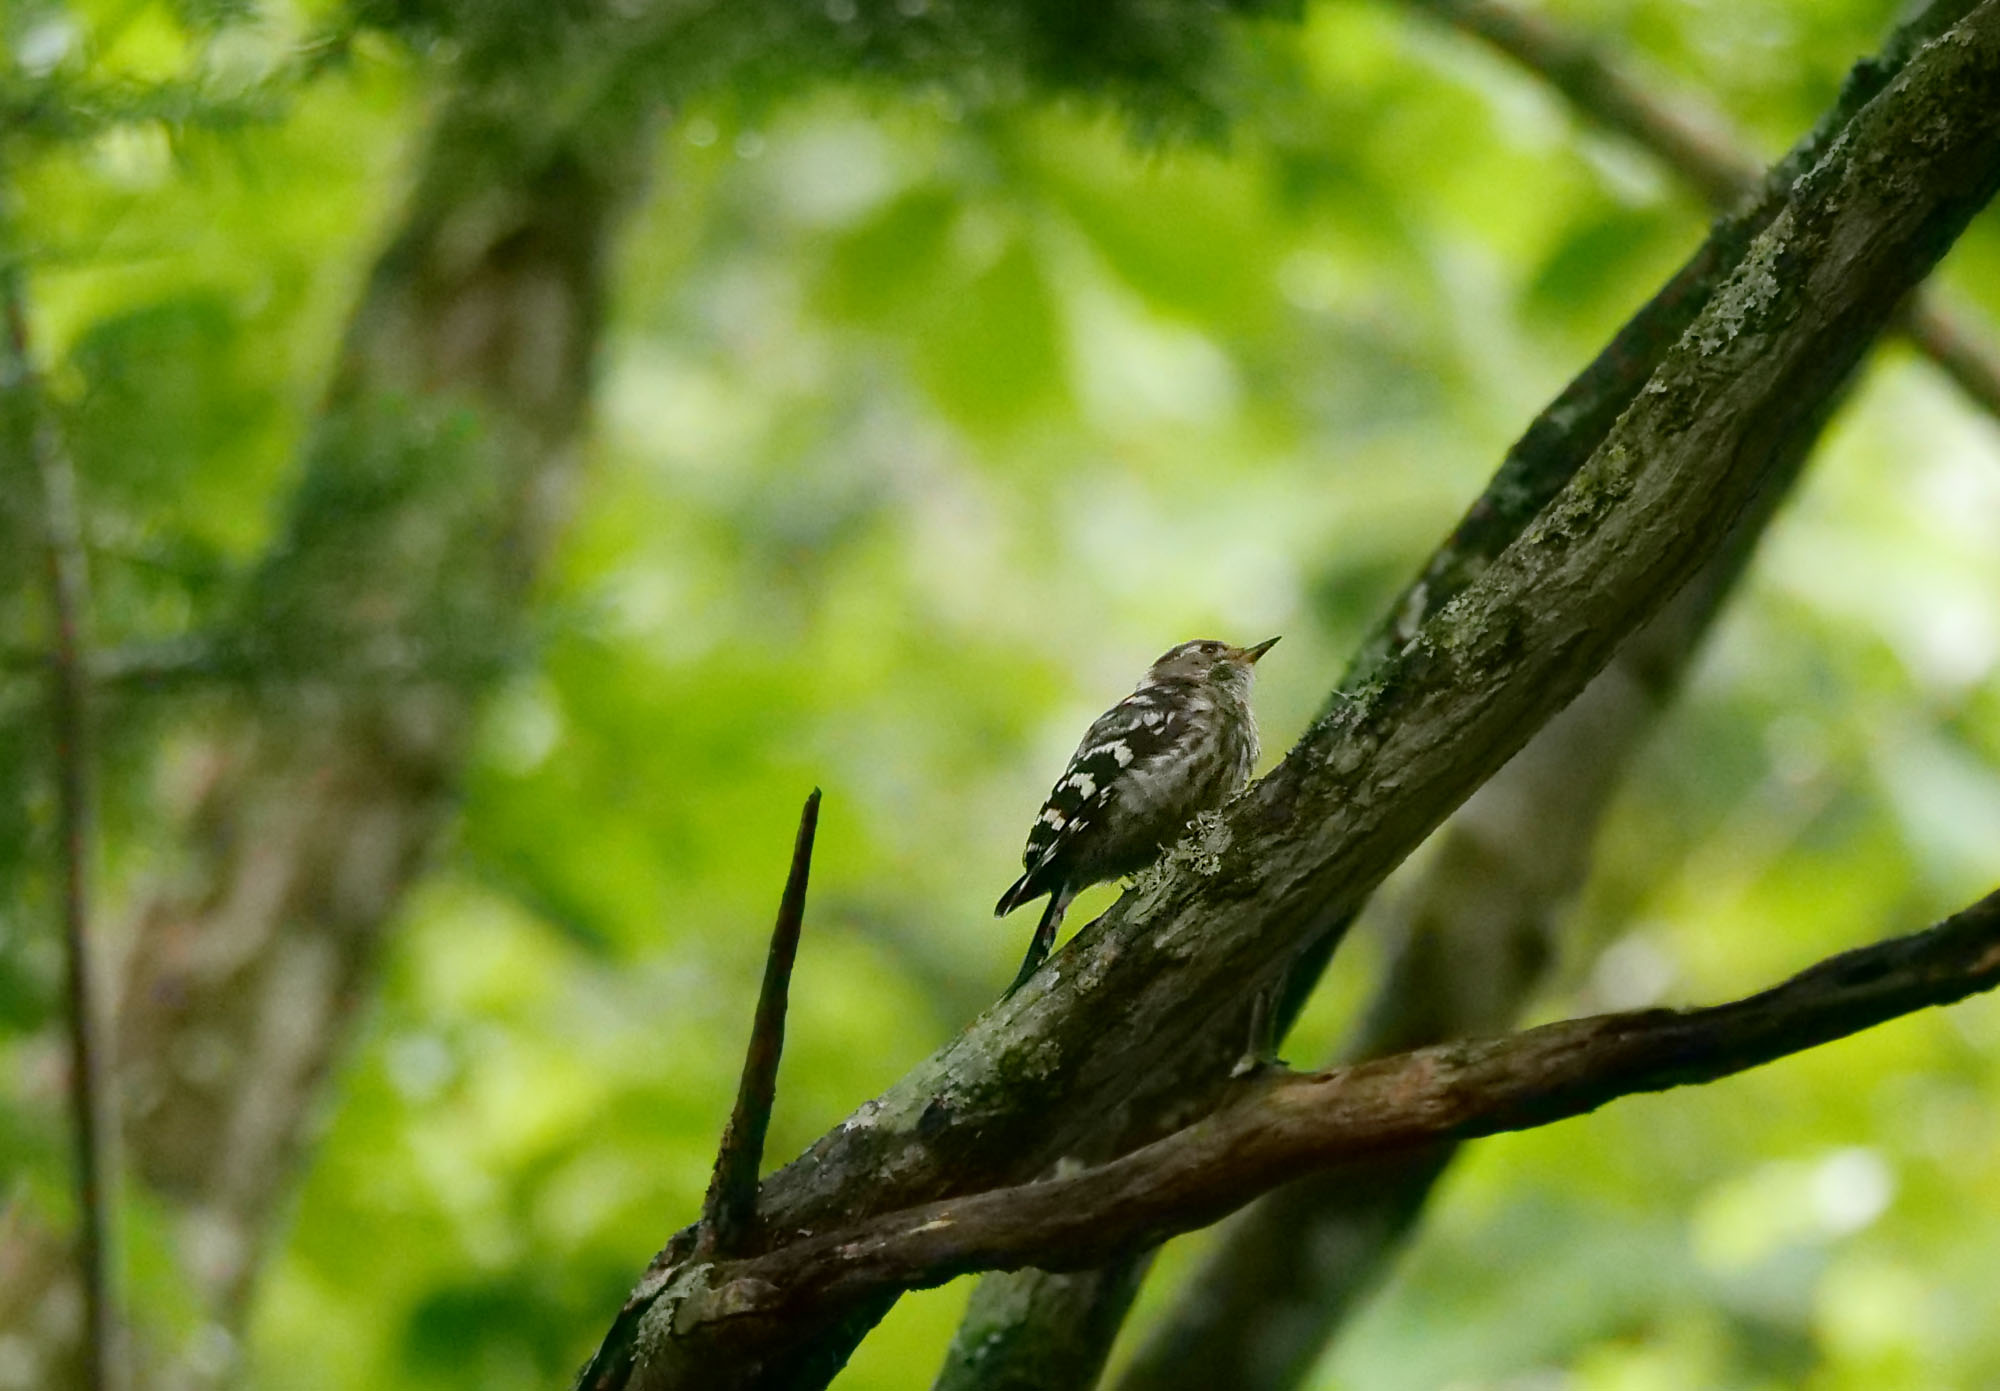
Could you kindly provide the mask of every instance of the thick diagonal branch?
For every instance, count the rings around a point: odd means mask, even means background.
[[[1468,801],[1439,834],[1424,875],[1393,911],[1402,928],[1398,950],[1343,1061],[1364,1060],[1511,1028],[1556,960],[1561,917],[1587,874],[1598,827],[1651,727],[1673,698],[1708,626],[1742,571],[1783,495],[1774,488],[1702,574],[1626,645],[1585,691]],[[1383,1273],[1456,1149],[1446,1144],[1312,1175],[1268,1195],[1233,1221],[1120,1374],[1119,1391],[1197,1391],[1221,1383],[1240,1391],[1288,1391],[1300,1383],[1344,1316]],[[1793,440],[1782,483],[1795,476],[1820,437],[1816,429]]]
[[[1556,920],[1582,876],[1596,821],[1633,749],[1672,689],[1729,575],[1727,570],[1695,585],[1622,651],[1612,667],[1460,813],[1407,908],[1409,934],[1350,1056],[1369,1057],[1505,1027],[1525,1004],[1551,958]],[[1298,1384],[1346,1312],[1381,1274],[1454,1151],[1441,1147],[1307,1179],[1273,1194],[1233,1223],[1120,1376],[1121,1391],[1172,1391],[1209,1385],[1220,1375],[1248,1391],[1277,1391]],[[1651,91],[1596,46],[1548,17],[1493,0],[1406,0],[1517,60],[1564,95],[1579,113],[1653,153],[1720,209],[1734,206],[1758,183],[1759,167],[1717,116]],[[1926,291],[1904,309],[1901,326],[1988,408],[2000,411],[2000,377],[1987,344],[1954,328],[1952,316],[1923,310]],[[1969,8],[1936,4],[1910,21],[1867,68],[1879,72],[1907,52],[1911,41]]]
[[[1323,715],[1338,709],[1345,694],[1367,683],[1389,655],[1414,638],[1421,626],[1465,589],[1509,545],[1597,449],[1673,347],[1707,307],[1719,283],[1737,267],[1752,242],[1784,208],[1798,182],[1838,140],[1859,113],[1899,75],[1914,54],[1974,10],[1977,0],[1934,0],[1893,28],[1878,53],[1854,64],[1833,106],[1763,176],[1743,205],[1719,219],[1701,245],[1577,376],[1540,412],[1506,454],[1492,481],[1362,644]]]
[[[1337,710],[1346,694],[1366,685],[1379,665],[1480,574],[1587,460],[1746,250],[1752,238],[1776,216],[1796,180],[1921,45],[1968,12],[1973,0],[1940,0],[1895,27],[1878,56],[1858,62],[1834,107],[1774,167],[1761,171],[1706,123],[1655,103],[1585,45],[1535,19],[1474,0],[1409,0],[1472,24],[1490,19],[1493,41],[1509,53],[1532,54],[1560,73],[1551,81],[1603,106],[1606,122],[1688,164],[1701,187],[1740,206],[1720,220],[1696,252],[1538,416],[1511,448],[1492,481],[1363,644],[1324,710]],[[1032,1270],[990,1277],[976,1290],[935,1384],[935,1391],[1080,1390],[1094,1386],[1138,1281],[1129,1268],[1052,1275]],[[1255,1337],[1239,1300],[1202,1289],[1205,1319],[1191,1320],[1187,1338],[1157,1349],[1162,1373],[1197,1386],[1214,1367],[1228,1367],[1236,1380],[1250,1375],[1241,1359],[1229,1360],[1229,1343]],[[1340,921],[1294,963],[1281,996],[1284,1028],[1308,999],[1348,924]],[[1278,1259],[1259,1268],[1284,1287],[1288,1309],[1306,1294]],[[1811,441],[1797,437],[1787,447],[1793,460],[1802,460]],[[1288,1318],[1286,1331],[1303,1337],[1307,1320]],[[1616,759],[1598,757],[1593,771],[1614,767]],[[1282,1228],[1287,1239],[1305,1239],[1296,1225]],[[1189,1353],[1195,1340],[1216,1362]]]
[[[1727,212],[1755,193],[1764,174],[1762,163],[1741,144],[1719,114],[1652,91],[1585,36],[1566,29],[1555,19],[1496,0],[1404,0],[1408,4],[1476,38],[1540,77],[1587,119],[1649,151],[1718,211]],[[1991,333],[1968,307],[1952,304],[1933,288],[1918,292],[1900,314],[1899,330],[1986,412],[2000,418],[2000,358]]]
[[[1570,485],[1503,554],[1374,669],[1369,684],[1310,730],[1279,768],[1230,809],[1209,856],[1154,878],[1079,936],[1058,963],[763,1186],[763,1227],[779,1242],[793,1231],[1034,1177],[1082,1139],[1124,1125],[1158,1134],[1176,1124],[1172,1101],[1225,1069],[1238,1040],[1216,1037],[1207,1022],[1239,1008],[1368,894],[1385,873],[1593,676],[1619,643],[1703,566],[1770,482],[1786,442],[1811,424],[1893,311],[2000,183],[2000,0],[1987,0],[1865,109],[1798,189]],[[589,1387],[677,1385],[667,1369],[700,1363],[704,1336],[654,1307],[684,1271],[685,1238],[674,1241],[639,1285],[585,1375]],[[831,1332],[809,1320],[765,1343],[757,1354],[765,1386],[822,1385],[885,1297],[864,1295]],[[707,1361],[702,1385],[724,1385],[730,1366]]]

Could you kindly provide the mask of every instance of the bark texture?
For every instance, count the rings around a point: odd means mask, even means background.
[[[1651,91],[1588,38],[1541,14],[1495,0],[1406,0],[1412,6],[1477,39],[1526,68],[1561,94],[1580,115],[1653,154],[1716,210],[1727,212],[1755,193],[1764,171],[1719,113]],[[1900,316],[1899,330],[1979,407],[2000,417],[2000,351],[1975,312],[1931,288],[1916,294]],[[1944,5],[1942,13],[1965,7]]]
[[[1058,1273],[1031,1268],[987,1274],[977,1287],[934,1384],[933,1391],[1051,1391],[1096,1385],[1122,1322],[1152,1261],[1147,1251],[1091,1270]]]

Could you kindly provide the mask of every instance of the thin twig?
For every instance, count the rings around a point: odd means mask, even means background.
[[[1920,293],[1903,309],[1898,326],[1901,333],[1923,354],[1956,383],[1965,394],[1995,417],[2000,419],[2000,354],[1990,333],[1975,327],[1965,312],[1943,304],[1935,293]]]
[[[721,1140],[712,1178],[704,1203],[698,1247],[705,1256],[725,1257],[739,1253],[754,1222],[759,1169],[775,1097],[777,1073],[781,1057],[789,988],[800,936],[821,794],[816,787],[804,804],[796,836],[793,855],[772,938],[735,1106]]]
[[[89,682],[92,690],[101,693],[108,687],[150,688],[241,674],[225,664],[222,645],[197,635],[183,638],[96,649],[87,653]],[[46,675],[53,657],[47,649],[28,647],[0,648],[0,676]]]
[[[89,599],[74,472],[59,443],[36,386],[18,267],[0,269],[4,281],[7,357],[4,382],[14,400],[15,436],[39,477],[43,500],[45,568],[52,622],[50,697],[57,781],[58,831],[75,1147],[75,1177],[80,1213],[79,1251],[85,1295],[86,1338],[92,1391],[119,1391],[127,1384],[121,1315],[115,1273],[116,1119],[90,949],[89,871],[93,850],[87,622]]]
[[[1610,58],[1597,43],[1542,14],[1521,10],[1503,0],[1404,0],[1410,5],[1485,43],[1540,78],[1586,118],[1654,155],[1717,211],[1728,212],[1757,190],[1763,177],[1762,165],[1718,114],[1652,90]],[[1986,412],[2000,419],[2000,346],[1968,307],[1946,303],[1934,287],[1917,292],[1898,318],[1897,329]]]

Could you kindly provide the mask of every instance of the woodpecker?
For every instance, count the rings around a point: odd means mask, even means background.
[[[1250,698],[1256,661],[1280,639],[1275,637],[1245,649],[1214,640],[1194,640],[1175,646],[1155,661],[1131,694],[1100,716],[1088,729],[1030,829],[1023,855],[1024,873],[999,899],[995,912],[1000,917],[1045,894],[1049,900],[1019,972],[1007,993],[1015,992],[1045,960],[1070,902],[1083,888],[1142,870],[1181,836],[1192,817],[1222,804],[1244,786],[1261,750]]]

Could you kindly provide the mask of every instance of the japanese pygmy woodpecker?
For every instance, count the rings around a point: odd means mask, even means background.
[[[1071,900],[1087,886],[1140,871],[1180,838],[1195,815],[1223,804],[1244,786],[1261,750],[1250,698],[1256,661],[1279,640],[1275,637],[1245,649],[1210,639],[1181,643],[1157,659],[1133,691],[1092,723],[1031,826],[1023,855],[1025,873],[999,898],[996,917],[1046,894],[1049,900],[1010,993],[1020,987],[1046,958]]]

